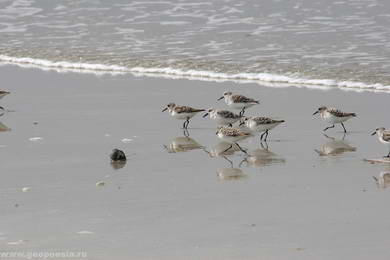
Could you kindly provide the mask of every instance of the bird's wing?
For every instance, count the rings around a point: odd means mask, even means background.
[[[251,98],[246,97],[242,95],[234,95],[233,94],[232,99],[235,103],[259,103],[259,102]]]
[[[349,113],[343,112],[337,109],[331,108],[332,109],[328,109],[328,112],[333,115],[337,117],[341,117],[356,116],[356,114],[354,113]]]
[[[187,106],[176,106],[175,109],[176,112],[180,114],[181,113],[191,113],[205,111],[204,109],[198,109]]]

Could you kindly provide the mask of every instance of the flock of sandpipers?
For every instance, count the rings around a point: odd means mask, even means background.
[[[221,140],[232,144],[225,151],[231,149],[234,143],[242,152],[247,153],[237,142],[249,136],[261,133],[260,138],[260,142],[266,142],[270,130],[286,121],[282,120],[278,120],[266,117],[248,117],[244,116],[245,110],[260,103],[258,100],[227,91],[218,100],[224,99],[225,103],[230,107],[241,111],[237,114],[227,110],[219,110],[211,108],[207,110],[194,108],[189,106],[180,106],[170,102],[163,110],[163,112],[167,110],[172,117],[180,120],[184,120],[183,129],[187,131],[190,119],[200,112],[206,112],[202,117],[208,117],[217,122],[218,126],[216,134]],[[323,120],[331,125],[322,130],[324,131],[334,128],[337,123],[342,126],[345,134],[347,131],[343,123],[351,118],[356,117],[356,113],[346,113],[334,108],[330,108],[323,106],[314,111],[313,115],[319,114]],[[376,129],[372,135],[377,134],[380,142],[388,146],[389,152],[385,157],[390,159],[390,131],[385,129],[384,126]],[[238,121],[238,126],[232,126]]]
[[[228,110],[219,110],[211,108],[207,110],[203,109],[198,109],[188,106],[180,106],[170,102],[163,111],[168,110],[170,115],[176,119],[185,120],[183,124],[183,129],[187,130],[191,118],[200,112],[207,111],[202,117],[210,116],[208,117],[217,122],[218,126],[216,134],[220,139],[232,144],[226,151],[232,148],[234,143],[242,152],[247,153],[237,142],[249,136],[261,133],[260,140],[266,142],[270,130],[286,121],[282,120],[278,120],[266,117],[248,117],[244,116],[245,110],[260,103],[258,100],[227,91],[218,100],[224,99],[225,103],[231,108],[240,110],[239,115]],[[336,124],[341,124],[346,134],[347,131],[344,122],[356,116],[356,114],[343,112],[334,108],[329,108],[322,106],[316,111],[312,115],[320,114],[321,118],[331,125],[327,127],[322,131],[334,128]],[[389,147],[389,153],[383,157],[390,158],[390,131],[385,129],[384,126],[376,129],[372,135],[377,134],[380,142]],[[9,94],[9,91],[0,90],[0,99]],[[239,122],[238,127],[232,127],[237,122]],[[4,113],[5,109],[0,106],[0,110]]]

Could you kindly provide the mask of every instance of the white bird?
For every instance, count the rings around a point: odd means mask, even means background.
[[[231,126],[236,122],[242,118],[242,116],[236,114],[230,111],[226,110],[219,110],[211,108],[209,109],[208,109],[206,114],[203,115],[204,119],[207,116],[209,116],[212,120],[216,121],[218,125],[227,125]]]
[[[221,96],[218,100],[224,99],[226,104],[231,107],[235,109],[239,109],[241,110],[239,114],[241,116],[243,116],[245,112],[245,109],[253,106],[260,103],[258,101],[251,98],[246,97],[242,95],[233,95],[233,93],[228,91],[226,92],[224,92],[222,98]]]
[[[332,125],[332,126],[327,127],[322,131],[326,131],[330,128],[334,128],[336,123],[337,124],[341,124],[343,128],[345,133],[347,132],[345,127],[343,123],[344,122],[351,118],[356,117],[356,113],[346,113],[341,111],[334,108],[328,108],[325,106],[321,106],[317,111],[312,114],[315,115],[319,112],[323,120]]]
[[[387,156],[383,156],[386,158],[390,158],[390,131],[385,129],[384,127],[379,127],[381,128],[377,128],[374,133],[371,134],[373,135],[377,134],[378,136],[379,141],[384,144],[389,148],[389,152]]]
[[[285,121],[283,120],[275,120],[270,118],[264,117],[247,117],[239,124],[241,125],[245,124],[245,125],[250,131],[255,132],[262,132],[262,133],[260,137],[261,142],[263,139],[264,134],[265,136],[264,141],[266,141],[268,136],[269,131]]]
[[[216,134],[221,140],[227,142],[231,144],[224,152],[225,152],[233,147],[233,144],[237,145],[237,146],[242,152],[247,153],[237,142],[251,136],[251,134],[242,130],[236,128],[230,127],[218,127]]]
[[[188,128],[189,120],[198,113],[206,110],[204,109],[198,109],[187,106],[179,106],[174,103],[170,103],[161,111],[164,112],[168,110],[170,115],[175,118],[181,120],[185,120],[183,124],[183,129],[187,129]]]

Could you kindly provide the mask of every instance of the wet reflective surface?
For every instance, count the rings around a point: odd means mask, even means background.
[[[327,140],[327,142],[322,145],[319,149],[315,149],[315,152],[320,156],[327,156],[342,155],[343,153],[350,152],[354,152],[358,149],[357,148],[350,145],[347,140],[345,140],[346,135],[345,134],[340,138],[333,137],[324,134],[324,135]]]

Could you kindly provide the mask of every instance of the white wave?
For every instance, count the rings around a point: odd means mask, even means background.
[[[85,63],[76,63],[64,61],[53,61],[42,59],[38,59],[26,57],[13,57],[5,55],[0,55],[0,64],[13,64],[29,68],[37,68],[49,70],[55,70],[59,72],[67,72],[90,73],[100,75],[107,74],[116,75],[120,74],[131,73],[136,76],[151,76],[175,78],[184,78],[194,80],[221,81],[233,81],[239,83],[255,83],[270,87],[304,87],[318,89],[328,89],[337,88],[345,90],[366,91],[373,91],[390,92],[390,86],[378,83],[374,84],[367,84],[362,82],[348,81],[339,81],[331,79],[311,79],[282,75],[267,73],[241,73],[231,74],[218,72],[195,70],[189,70],[177,69],[168,67],[164,68],[154,68],[138,67],[128,68],[123,66]]]

